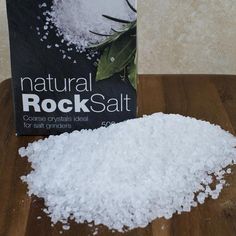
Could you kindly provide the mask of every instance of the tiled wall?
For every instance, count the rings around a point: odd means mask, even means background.
[[[236,74],[236,0],[146,0],[144,1],[139,1],[139,69],[139,73],[144,74],[169,74],[173,73],[182,74]]]
[[[9,78],[11,77],[10,66],[9,46],[8,35],[8,28],[7,24],[5,0],[0,0],[0,82],[4,79]]]

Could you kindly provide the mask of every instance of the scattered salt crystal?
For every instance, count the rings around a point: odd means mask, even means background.
[[[200,192],[197,196],[197,199],[200,204],[203,204],[207,196],[208,195],[204,192]]]
[[[47,5],[48,4],[45,3],[41,4],[41,7],[47,7]]]
[[[41,216],[37,216],[38,221],[39,219],[43,219],[42,218]]]
[[[217,199],[219,197],[219,193],[215,193],[215,192],[211,194],[212,199]]]
[[[225,185],[226,181],[224,180],[220,180],[220,183],[224,185]]]
[[[115,60],[114,56],[113,58],[112,56],[110,59],[111,62],[114,62]]]
[[[62,226],[63,230],[69,230],[70,228],[70,226],[68,225],[64,225]]]
[[[124,232],[124,225],[130,229],[138,227],[144,227],[150,222],[158,217],[170,218],[175,212],[180,213],[184,211],[189,211],[199,203],[203,203],[207,197],[217,199],[224,185],[222,181],[225,174],[224,169],[236,161],[236,138],[219,127],[204,121],[178,115],[167,115],[159,113],[153,115],[131,120],[94,130],[85,130],[54,136],[29,144],[27,148],[21,148],[18,153],[22,156],[27,156],[32,165],[33,170],[21,179],[28,184],[29,193],[44,199],[48,214],[54,224],[59,221],[65,224],[72,215],[77,223],[90,222],[94,221],[96,225],[103,224],[112,229]],[[220,177],[219,181],[211,176]]]

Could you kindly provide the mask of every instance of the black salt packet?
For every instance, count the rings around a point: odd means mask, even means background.
[[[98,44],[91,45],[84,50],[79,49],[76,45],[70,44],[66,41],[52,22],[48,22],[48,14],[54,2],[47,0],[42,2],[33,0],[7,0],[7,6],[10,40],[11,58],[16,127],[16,135],[41,135],[58,134],[75,130],[92,129],[126,120],[136,116],[136,88],[137,82],[135,57],[136,53],[136,21],[119,21],[123,28],[119,31],[114,30],[111,34]],[[105,20],[117,21],[121,19],[104,16]],[[127,2],[127,8],[131,6]],[[49,30],[45,32],[45,28]]]

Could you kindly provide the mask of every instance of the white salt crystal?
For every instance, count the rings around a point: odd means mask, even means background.
[[[100,36],[92,33],[90,31],[103,34],[108,35],[112,32],[112,29],[120,30],[125,25],[120,23],[110,20],[101,15],[106,15],[124,20],[130,21],[134,21],[136,18],[136,13],[132,11],[125,0],[68,0],[64,1],[58,0],[53,0],[52,11],[49,13],[51,17],[51,21],[57,28],[60,35],[62,35],[65,40],[78,46],[84,48],[93,43],[101,42],[105,37]],[[132,5],[135,6],[135,0],[129,0]]]
[[[58,136],[54,136],[29,144],[27,148],[21,148],[19,152],[21,156],[27,156],[32,165],[33,170],[21,179],[28,184],[29,193],[44,199],[47,211],[53,223],[60,221],[65,224],[72,214],[75,221],[79,223],[95,221],[95,225],[102,224],[122,232],[125,226],[131,229],[138,227],[143,227],[158,217],[170,218],[176,212],[190,211],[192,207],[196,207],[198,203],[203,203],[206,197],[217,198],[223,187],[222,179],[226,172],[222,170],[236,161],[236,138],[219,127],[206,122],[178,115],[167,115],[158,113],[153,115],[128,121],[94,130],[75,131],[71,134],[65,133]],[[214,183],[211,175],[220,176],[212,190],[209,185]]]
[[[207,194],[202,192],[200,192],[197,197],[198,202],[201,204],[203,204],[207,196]]]
[[[48,4],[44,3],[40,6],[43,7],[47,7],[47,5]]]
[[[114,62],[115,60],[114,56],[113,58],[112,56],[110,59],[111,62]]]
[[[64,225],[62,226],[63,230],[69,230],[70,228],[70,226],[68,225]]]
[[[220,180],[220,183],[224,185],[225,185],[226,181],[224,180]]]

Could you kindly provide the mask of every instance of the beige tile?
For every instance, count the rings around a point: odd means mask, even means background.
[[[139,22],[138,33],[139,41],[138,45],[139,49],[139,73],[144,74],[168,74],[172,73],[219,74],[236,74],[236,0],[146,0],[144,1],[139,1]]]
[[[10,58],[8,33],[7,19],[6,14],[6,7],[5,0],[0,0],[0,82],[5,79],[11,77],[10,64]]]

